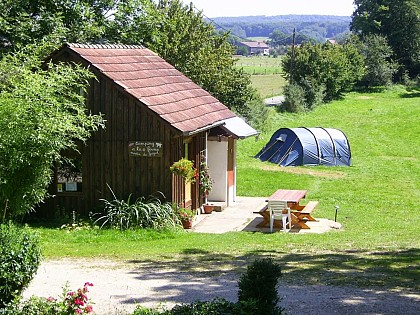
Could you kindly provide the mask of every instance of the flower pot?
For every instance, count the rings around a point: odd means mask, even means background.
[[[187,221],[182,221],[183,228],[186,229],[191,229],[192,227],[193,220],[191,219]]]
[[[204,213],[207,214],[211,214],[214,208],[214,206],[212,205],[205,204],[207,205],[203,205]]]

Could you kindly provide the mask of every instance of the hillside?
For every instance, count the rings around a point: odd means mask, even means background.
[[[255,37],[268,37],[274,30],[278,30],[286,34],[291,34],[295,27],[297,34],[305,35],[313,38],[321,42],[328,38],[332,38],[349,31],[349,27],[352,17],[317,15],[279,15],[277,16],[254,16],[232,17],[223,17],[213,18],[209,21],[213,22],[216,28],[220,30],[228,30],[234,35],[242,38]]]

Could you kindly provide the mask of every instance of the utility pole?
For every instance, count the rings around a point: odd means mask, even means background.
[[[292,38],[292,52],[290,68],[290,83],[292,83],[293,79],[293,70],[295,55],[295,29],[294,27]]]

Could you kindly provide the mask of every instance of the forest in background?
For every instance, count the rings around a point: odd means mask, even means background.
[[[251,37],[268,37],[274,31],[280,31],[286,34],[292,34],[295,27],[297,34],[304,35],[313,39],[319,42],[323,42],[327,38],[334,38],[339,37],[343,34],[350,31],[350,27],[351,17],[319,15],[279,15],[277,16],[253,16],[231,17],[220,17],[207,19],[207,21],[213,23],[217,30],[231,31],[231,35],[245,39]]]

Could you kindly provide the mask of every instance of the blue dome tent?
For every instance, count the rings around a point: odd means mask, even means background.
[[[299,128],[282,128],[276,131],[272,136],[270,140],[255,157],[262,161],[268,161],[283,166],[290,166],[305,165],[312,166],[316,165],[337,166],[351,166],[351,157],[350,146],[347,138],[343,132],[337,129],[327,128],[307,128],[301,127]]]

